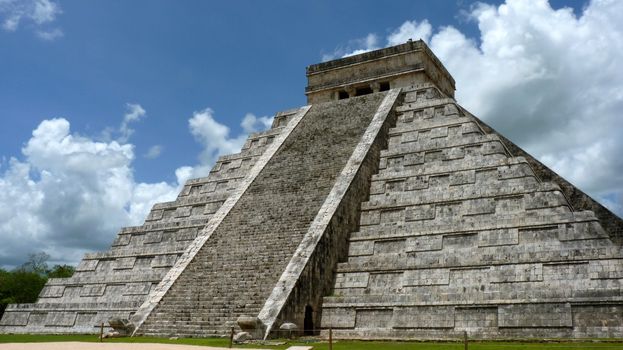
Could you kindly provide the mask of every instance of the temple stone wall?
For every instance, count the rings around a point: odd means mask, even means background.
[[[444,339],[461,337],[465,329],[474,338],[619,337],[623,336],[623,251],[604,229],[593,211],[574,211],[558,184],[540,180],[525,157],[512,157],[501,138],[489,128],[486,133],[477,120],[432,86],[418,85],[406,90],[403,104],[397,107],[398,123],[389,133],[389,147],[381,153],[380,170],[372,179],[369,201],[363,203],[359,230],[350,235],[348,261],[339,264],[333,294],[324,299],[322,314],[323,329],[332,328],[334,336],[345,338],[407,338]]]
[[[623,220],[575,186],[560,176],[536,159],[531,156],[524,150],[502,135],[499,135],[501,140],[512,155],[524,157],[527,160],[535,174],[543,181],[548,181],[557,183],[575,211],[586,210],[594,212],[600,223],[614,242],[620,245],[623,244]],[[485,132],[492,133],[496,132],[492,128],[485,123],[479,120],[479,124]],[[470,113],[464,110],[466,114]]]
[[[306,88],[307,99],[309,104],[315,104],[340,99],[339,92],[345,93],[352,97],[357,95],[356,90],[369,87],[372,91],[377,92],[380,88],[380,83],[387,83],[393,89],[408,86],[414,83],[434,82],[439,89],[449,96],[454,97],[455,81],[442,64],[422,40],[414,41],[409,40],[407,43],[391,47],[313,65],[307,67],[308,86]]]

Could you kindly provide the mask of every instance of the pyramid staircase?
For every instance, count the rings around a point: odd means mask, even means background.
[[[97,333],[102,323],[108,326],[108,320],[113,317],[128,318],[136,311],[210,220],[272,142],[282,131],[297,109],[276,114],[271,129],[250,135],[240,153],[220,157],[207,177],[188,180],[175,201],[155,204],[142,226],[122,228],[108,251],[86,254],[71,278],[51,278],[42,290],[36,303],[9,305],[0,323],[0,332],[11,333]]]
[[[258,316],[287,267],[306,236],[316,217],[386,94],[375,94],[328,104],[313,105],[244,193],[177,277],[175,281],[143,320],[136,320],[140,327],[136,334],[152,336],[166,336],[203,337],[228,335],[232,326],[238,328],[236,321],[241,315]]]

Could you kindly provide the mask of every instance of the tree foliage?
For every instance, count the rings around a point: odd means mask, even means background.
[[[50,278],[67,278],[72,276],[75,271],[75,267],[68,265],[55,265],[52,269],[47,272],[47,277]]]
[[[14,303],[31,303],[35,302],[42,289],[49,278],[64,278],[71,277],[75,271],[74,267],[67,265],[56,265],[51,269],[48,268],[47,262],[50,257],[48,254],[41,252],[35,254],[31,254],[26,262],[12,271],[7,271],[0,268],[0,316],[1,318],[7,305]]]

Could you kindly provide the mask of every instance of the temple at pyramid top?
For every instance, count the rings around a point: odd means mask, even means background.
[[[422,40],[414,41],[410,40],[403,44],[317,64],[311,65],[307,67],[308,86],[306,88],[306,93],[309,104],[336,100],[404,87],[417,83],[431,83],[435,85],[445,94],[450,97],[454,97],[455,81],[439,60]]]

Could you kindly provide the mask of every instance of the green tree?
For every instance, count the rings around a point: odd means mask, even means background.
[[[31,303],[36,301],[40,292],[47,281],[47,277],[39,275],[38,273],[18,270],[10,274],[10,277],[5,285],[1,286],[11,303]]]
[[[75,271],[75,267],[68,265],[55,265],[47,274],[48,278],[67,278],[72,276]]]
[[[47,280],[47,277],[36,272],[26,271],[19,269],[9,272],[2,270],[0,273],[0,309],[3,314],[7,305],[13,303],[31,303],[36,301],[39,294]]]
[[[1,268],[0,269],[0,318],[2,314],[3,314],[7,304],[10,303],[9,298],[8,300],[9,296],[5,291],[5,287],[7,284],[10,277],[11,273]]]
[[[52,269],[48,269],[47,260],[51,257],[47,254],[41,251],[40,253],[30,254],[28,260],[23,264],[12,271],[7,271],[0,268],[0,316],[1,318],[8,304],[17,303],[32,303],[36,301],[42,289],[49,278],[62,278],[71,277],[75,271],[74,267],[67,265],[55,265]]]

